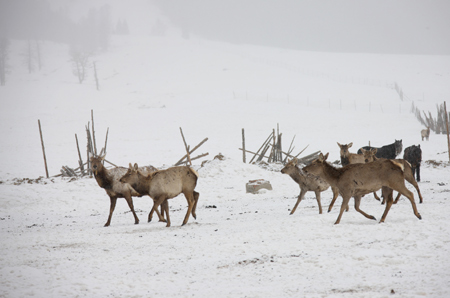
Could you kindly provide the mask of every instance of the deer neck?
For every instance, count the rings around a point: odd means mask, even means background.
[[[332,186],[333,186],[337,185],[338,179],[341,173],[340,174],[340,170],[332,166],[327,162],[323,162],[323,179],[327,182]]]
[[[112,179],[109,177],[108,172],[103,166],[100,170],[94,171],[94,175],[97,182],[100,187],[106,189],[111,189],[112,187]]]
[[[296,169],[296,170],[290,173],[289,175],[295,182],[299,184],[304,182],[304,176],[302,174],[300,169]]]

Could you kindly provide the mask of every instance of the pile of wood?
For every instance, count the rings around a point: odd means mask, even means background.
[[[246,163],[246,153],[254,154],[249,163],[256,163],[266,161],[269,163],[281,163],[285,164],[288,160],[288,159],[297,158],[300,163],[307,164],[318,157],[320,151],[315,152],[309,155],[299,159],[298,157],[307,149],[308,145],[296,155],[292,154],[295,148],[293,145],[296,136],[294,136],[287,151],[288,152],[283,151],[282,146],[282,133],[279,132],[279,125],[277,125],[277,131],[274,129],[260,147],[256,153],[245,149],[245,136],[244,129],[242,129],[242,148],[238,149],[243,151],[243,162]]]
[[[191,159],[191,154],[196,150],[208,140],[208,138],[206,138],[197,145],[191,150],[189,145],[187,145],[183,132],[181,127],[180,126],[180,130],[183,141],[185,147],[186,153],[180,160],[175,163],[175,167],[183,164],[188,165],[192,165],[192,160],[195,160],[206,156],[210,153],[205,153],[192,158]]]
[[[60,176],[67,177],[80,177],[88,175],[92,177],[92,172],[90,164],[89,157],[91,154],[97,156],[97,146],[95,134],[93,113],[91,110],[91,121],[86,126],[87,145],[86,152],[86,162],[83,162],[82,155],[80,151],[77,134],[75,134],[77,149],[79,158],[78,163],[78,167],[74,169],[64,165],[61,169],[61,174],[54,176],[56,177]],[[175,164],[175,166],[184,165],[192,165],[192,161],[206,156],[210,153],[204,153],[199,155],[195,157],[191,157],[191,154],[196,150],[208,140],[208,138],[206,138],[193,148],[191,150],[189,145],[187,144],[182,130],[180,126],[180,130],[186,152],[186,154],[179,160]],[[108,127],[106,134],[105,142],[102,151],[106,153],[107,142],[109,129]],[[106,159],[103,161],[115,167],[118,167],[111,162]]]
[[[97,155],[97,145],[95,133],[94,122],[94,117],[92,109],[91,111],[91,121],[85,126],[86,130],[87,143],[86,150],[86,160],[84,163],[82,156],[79,145],[78,137],[76,133],[75,135],[76,145],[79,159],[78,162],[78,167],[74,169],[67,166],[62,166],[60,171],[62,173],[57,175],[53,177],[63,176],[64,177],[75,177],[92,176],[92,169],[91,171],[89,156],[92,155]],[[106,134],[104,146],[101,150],[106,153],[107,142],[108,138],[109,129],[108,127]],[[112,165],[118,167],[105,159],[104,161]]]

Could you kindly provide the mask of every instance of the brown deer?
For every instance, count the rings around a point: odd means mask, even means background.
[[[319,208],[319,214],[322,214],[321,197],[321,192],[326,190],[331,186],[320,177],[305,173],[303,170],[298,167],[298,161],[295,157],[294,159],[290,160],[280,172],[284,174],[287,174],[299,185],[300,189],[300,193],[297,201],[295,205],[290,214],[292,215],[296,210],[299,204],[305,195],[309,191],[314,191]],[[338,189],[333,187],[332,189],[333,193],[333,198],[332,202],[333,204],[338,195]]]
[[[426,129],[421,130],[421,132],[422,142],[424,139],[425,138],[428,142],[430,133],[430,127],[426,127],[428,128]]]
[[[360,154],[351,153],[347,150],[352,147],[353,143],[352,142],[348,144],[341,145],[341,144],[337,142],[338,146],[340,147],[340,151],[341,165],[345,166],[349,164],[360,163],[364,163],[364,155]]]
[[[347,149],[353,146],[352,142],[346,145],[342,145],[339,143],[337,143],[340,148],[340,154],[341,162],[342,166],[345,166],[349,164],[362,163],[370,162],[374,160],[377,149],[375,148],[369,149],[371,150],[366,150],[362,148],[360,148],[361,152],[361,154],[350,153]],[[375,198],[379,201],[380,201],[380,199],[376,193],[375,191],[373,194]],[[332,200],[330,211],[334,203]]]
[[[167,200],[175,197],[182,193],[184,194],[188,204],[188,209],[182,225],[186,224],[191,213],[196,220],[196,208],[199,196],[199,193],[194,190],[196,186],[198,178],[198,174],[194,169],[184,166],[174,167],[164,170],[160,170],[146,175],[138,170],[138,166],[136,163],[134,167],[130,167],[120,180],[121,182],[130,184],[132,187],[140,190],[142,195],[143,194],[149,195],[155,202],[152,210],[149,215],[149,221],[151,218],[151,214],[153,210],[157,212],[157,207]],[[168,204],[163,205],[165,211],[167,223],[166,227],[170,227],[170,220]]]
[[[351,160],[350,164],[361,163],[365,163],[370,162],[375,160],[376,149],[366,150],[361,148],[362,154],[355,154],[349,153],[351,155],[358,155],[358,158],[350,158],[347,160]],[[330,212],[332,209],[334,205],[336,198],[335,199],[334,197],[329,206],[328,212]],[[373,192],[374,197],[379,201],[380,201],[380,199],[376,193],[377,192]],[[341,156],[341,163],[342,161],[342,154]],[[347,212],[348,210],[348,206],[346,210]],[[351,142],[349,147],[351,147]],[[342,153],[342,148],[341,150],[341,155]],[[347,151],[348,153],[348,148],[347,147]],[[362,157],[360,159],[359,155],[360,156]],[[342,146],[346,146],[348,145],[344,145]]]
[[[139,220],[134,210],[132,196],[136,196],[140,197],[144,194],[139,193],[128,184],[120,182],[119,180],[127,171],[127,169],[123,167],[118,167],[107,170],[103,164],[106,154],[102,150],[99,156],[95,156],[91,155],[90,158],[91,167],[98,185],[105,190],[110,199],[110,211],[108,219],[104,226],[110,226],[112,215],[116,205],[117,198],[125,198],[133,215],[135,220],[135,224],[139,224]],[[161,221],[164,220],[160,213],[156,211]],[[148,171],[152,171],[152,167],[141,170]]]
[[[413,169],[411,165],[407,160],[403,159],[395,159],[395,160],[400,162],[403,164],[404,170],[404,176],[405,180],[409,182],[412,186],[413,185],[417,192],[419,197],[419,203],[423,203],[423,199],[418,185],[415,178],[414,179],[414,174]],[[383,160],[383,158],[379,158],[375,157],[376,152],[376,148],[372,150],[367,150],[364,152],[365,160],[366,158],[366,163],[369,162],[376,160]],[[394,204],[397,204],[398,201],[401,196],[400,192],[398,194],[395,200],[394,199]],[[383,204],[385,204],[386,200],[387,199],[383,197],[382,205]]]
[[[332,186],[338,188],[343,200],[341,207],[340,212],[335,224],[339,224],[344,211],[348,205],[350,198],[354,196],[355,202],[355,209],[367,218],[375,220],[375,217],[366,213],[360,209],[360,202],[363,195],[370,193],[382,188],[383,196],[387,198],[386,206],[380,222],[384,222],[387,215],[393,203],[392,190],[395,190],[406,196],[410,201],[412,205],[414,213],[420,220],[422,216],[418,213],[413,194],[406,187],[404,181],[404,168],[403,163],[395,160],[378,160],[370,163],[349,165],[341,168],[336,168],[326,162],[328,156],[328,152],[326,155],[320,154],[318,159],[314,160],[311,164],[303,168],[305,172],[320,176]]]

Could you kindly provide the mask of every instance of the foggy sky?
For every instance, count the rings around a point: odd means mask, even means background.
[[[450,1],[446,0],[281,0],[191,0],[187,1],[169,0],[155,0],[154,2],[173,23],[187,31],[207,38],[231,42],[264,45],[316,51],[400,53],[413,54],[450,54]]]

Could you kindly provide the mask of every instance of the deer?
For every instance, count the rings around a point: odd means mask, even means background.
[[[342,166],[345,166],[349,164],[361,163],[365,163],[370,162],[375,160],[375,157],[376,149],[366,150],[362,148],[361,149],[362,154],[359,154],[349,153],[348,148],[352,147],[352,142],[347,145],[342,145],[338,143],[338,145],[341,149],[340,153],[341,155],[341,160]],[[335,199],[334,197],[329,206],[328,212],[330,212],[332,209],[334,205],[336,198]],[[373,192],[374,197],[379,201],[380,201],[380,199],[376,193],[377,192]],[[348,206],[346,210],[347,212],[348,210]]]
[[[105,190],[110,199],[110,212],[107,221],[104,226],[106,227],[110,225],[112,216],[116,205],[117,198],[125,198],[135,220],[135,224],[139,224],[139,220],[135,212],[132,198],[133,196],[142,197],[143,195],[135,190],[131,185],[118,181],[127,171],[127,169],[123,167],[118,167],[107,170],[103,164],[106,154],[103,149],[98,156],[90,155],[91,168],[98,185]],[[157,169],[151,167],[141,169],[144,171],[152,171]],[[156,209],[156,211],[161,221],[165,220]]]
[[[423,203],[423,198],[416,180],[414,177],[414,168],[409,161],[405,158],[406,159],[395,159],[395,160],[400,162],[403,164],[404,168],[404,176],[405,180],[409,182],[412,186],[413,185],[417,192],[419,197],[419,203]],[[385,158],[378,158],[374,155],[376,155],[376,149],[372,150],[363,152],[366,159],[366,163],[369,162],[377,160],[382,160]],[[397,204],[398,201],[401,196],[400,192],[398,194],[395,200],[394,199],[394,204]],[[406,157],[407,153],[412,146],[405,149],[405,155]],[[382,204],[385,204],[386,200],[387,199],[383,197]]]
[[[426,127],[428,128],[426,129],[421,130],[421,134],[422,140],[423,142],[425,138],[428,142],[430,133],[430,127]]]
[[[362,196],[382,188],[383,196],[387,198],[385,210],[379,223],[384,222],[393,203],[393,198],[392,194],[394,189],[399,192],[410,200],[415,215],[418,219],[422,219],[417,209],[414,199],[413,193],[406,188],[404,180],[404,166],[402,162],[395,160],[385,159],[363,164],[354,164],[339,168],[335,168],[326,161],[329,154],[324,155],[320,153],[318,158],[314,160],[311,164],[303,168],[304,172],[319,176],[333,187],[337,187],[343,199],[339,215],[335,223],[336,224],[340,223],[344,210],[348,207],[348,203],[351,197],[354,197],[355,203],[355,209],[364,216],[375,221],[375,217],[366,213],[360,209],[360,204]]]
[[[284,174],[287,174],[299,185],[300,189],[300,193],[298,197],[297,201],[294,207],[290,213],[290,215],[294,214],[299,204],[305,195],[309,191],[314,191],[318,205],[319,209],[319,214],[322,214],[321,197],[321,192],[322,192],[330,188],[330,185],[322,179],[320,177],[305,173],[302,169],[298,167],[298,162],[297,158],[291,159],[280,172]],[[332,202],[333,204],[338,195],[338,189],[333,187],[332,189],[333,193],[333,198]],[[328,212],[331,210],[329,208]]]
[[[159,170],[146,175],[140,171],[138,165],[135,163],[133,168],[130,163],[129,170],[118,180],[123,183],[127,183],[134,188],[139,189],[140,193],[148,195],[154,200],[154,205],[152,210],[149,215],[149,222],[151,219],[151,214],[153,210],[156,212],[158,207],[167,200],[175,197],[182,193],[184,194],[188,204],[188,209],[182,224],[183,227],[188,221],[190,214],[196,219],[196,208],[199,196],[199,193],[194,190],[196,186],[199,175],[194,169],[186,166],[173,167],[163,170]],[[171,226],[168,204],[163,204],[166,216],[167,227]]]
[[[341,145],[341,144],[337,142],[337,143],[340,148],[340,154],[341,162],[342,166],[345,166],[349,164],[360,163],[364,163],[364,155],[360,154],[351,153],[347,150],[352,147],[353,143],[352,142],[348,144]]]

